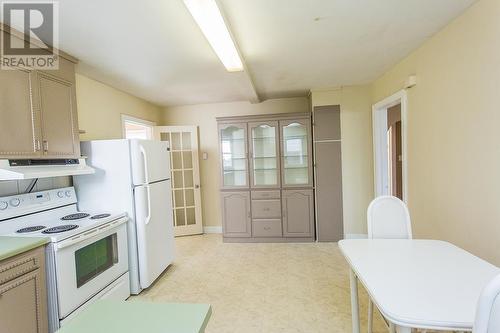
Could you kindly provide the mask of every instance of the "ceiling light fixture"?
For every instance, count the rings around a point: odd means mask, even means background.
[[[227,70],[227,71],[232,72],[243,71],[244,69],[242,61],[239,55],[228,28],[220,11],[215,0],[184,0],[184,2],[189,11],[207,39],[213,49]]]

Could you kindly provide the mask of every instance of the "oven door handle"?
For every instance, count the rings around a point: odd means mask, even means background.
[[[129,218],[123,217],[119,219],[105,224],[90,230],[84,233],[75,236],[67,240],[61,242],[56,245],[57,249],[63,249],[75,244],[94,237],[107,231],[109,227],[116,227],[127,222]]]

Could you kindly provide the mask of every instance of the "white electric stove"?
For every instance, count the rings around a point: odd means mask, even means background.
[[[128,219],[126,213],[77,211],[77,198],[73,187],[5,197],[0,197],[0,235],[19,237],[46,237],[51,239],[46,249],[46,260],[49,318],[49,332],[55,332],[68,319],[94,301],[101,298],[126,299],[130,295],[127,236],[126,226]]]

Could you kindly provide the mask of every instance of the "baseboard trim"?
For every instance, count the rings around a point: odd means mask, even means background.
[[[203,232],[206,234],[221,234],[222,232],[222,226],[206,226],[204,227],[203,228]]]
[[[366,239],[368,237],[367,234],[356,234],[352,233],[350,234],[345,234],[345,239]]]

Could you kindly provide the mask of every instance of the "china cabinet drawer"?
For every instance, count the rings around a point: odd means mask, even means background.
[[[252,237],[282,237],[282,227],[280,219],[272,219],[270,220],[252,220]]]
[[[252,191],[251,195],[253,200],[272,199],[280,199],[280,192],[279,190],[277,191]]]
[[[281,200],[252,200],[252,218],[281,218]]]

